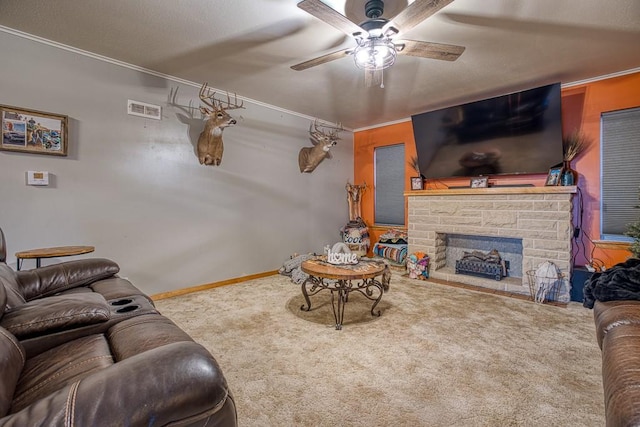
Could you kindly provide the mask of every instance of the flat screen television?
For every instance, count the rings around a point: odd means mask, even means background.
[[[481,176],[547,173],[549,168],[562,162],[563,157],[560,83],[548,85],[479,101],[463,104],[412,116],[412,121],[419,165],[421,174],[428,179]]]

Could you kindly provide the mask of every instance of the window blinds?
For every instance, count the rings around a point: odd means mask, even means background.
[[[389,146],[377,147],[374,152],[375,194],[375,223],[387,225],[404,225],[405,219],[405,203],[404,199],[405,179],[405,148],[403,144]]]
[[[627,230],[628,224],[637,221],[640,215],[640,209],[634,207],[640,204],[638,198],[640,182],[640,107],[601,114],[601,121],[602,160],[601,167],[602,180],[601,185],[602,208],[601,212],[602,232],[602,238],[609,239],[619,237]]]

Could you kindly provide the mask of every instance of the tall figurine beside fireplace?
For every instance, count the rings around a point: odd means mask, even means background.
[[[366,183],[359,185],[353,185],[348,182],[345,187],[347,194],[347,198],[349,210],[349,222],[341,230],[342,241],[347,244],[352,252],[356,253],[360,256],[366,256],[370,246],[370,241],[368,228],[361,217],[361,197],[366,188]]]

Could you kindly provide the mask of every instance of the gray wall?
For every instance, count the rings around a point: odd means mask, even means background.
[[[9,244],[9,264],[15,264],[14,252],[39,247],[88,244],[97,247],[93,256],[111,258],[120,264],[122,273],[148,294],[153,294],[278,269],[293,252],[321,252],[324,245],[339,241],[339,228],[349,221],[345,185],[353,175],[353,134],[343,131],[340,143],[332,149],[333,159],[327,159],[311,174],[300,174],[297,162],[299,149],[310,144],[308,137],[309,118],[246,101],[244,110],[232,111],[240,123],[224,132],[225,151],[221,167],[200,166],[191,141],[197,137],[203,122],[184,123],[180,110],[167,104],[170,90],[178,87],[178,103],[198,105],[198,87],[157,77],[37,41],[0,31],[0,104],[69,115],[69,157],[61,157],[0,151],[0,223]],[[161,121],[126,115],[127,99],[163,105]],[[24,174],[29,170],[48,171],[52,176],[50,187],[27,187]]]

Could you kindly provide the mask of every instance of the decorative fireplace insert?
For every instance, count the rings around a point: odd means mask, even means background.
[[[507,276],[508,267],[508,261],[503,260],[496,249],[486,253],[479,251],[465,252],[462,258],[456,261],[455,266],[455,274],[464,274],[492,278],[498,281]]]

